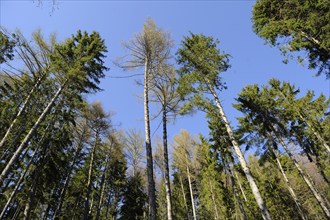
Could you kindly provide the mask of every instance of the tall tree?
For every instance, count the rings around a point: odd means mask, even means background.
[[[182,130],[179,135],[175,136],[174,141],[174,142],[173,165],[184,174],[188,181],[189,192],[190,196],[191,208],[192,206],[193,219],[196,220],[197,218],[197,214],[195,196],[193,182],[193,181],[195,177],[194,172],[196,172],[196,169],[194,161],[196,161],[196,145],[195,141],[186,130]]]
[[[95,162],[94,159],[96,152],[97,148],[100,147],[101,141],[101,137],[106,135],[108,131],[109,127],[109,122],[107,121],[109,118],[109,114],[106,113],[99,102],[95,102],[90,106],[85,114],[86,114],[87,124],[90,128],[92,131],[93,139],[91,143],[92,146],[90,150],[90,154],[88,171],[88,175],[86,183],[86,192],[84,208],[84,215],[83,219],[85,220],[90,219],[90,208],[92,205],[90,207],[90,197],[92,190],[92,185],[93,173],[92,173],[94,169],[93,168]]]
[[[213,39],[212,37],[208,37],[201,34],[199,35],[191,33],[191,37],[186,37],[181,44],[181,48],[177,51],[178,58],[178,62],[182,67],[179,69],[180,79],[179,91],[185,96],[189,95],[191,102],[185,107],[194,107],[194,105],[209,101],[205,94],[210,94],[213,99],[218,110],[234,149],[238,157],[238,159],[248,180],[253,193],[264,219],[270,219],[270,216],[256,184],[250,172],[243,154],[234,136],[233,131],[225,114],[220,101],[218,94],[216,90],[220,90],[224,88],[224,84],[219,75],[222,72],[227,70],[229,66],[228,61],[228,54],[221,54],[219,49],[217,47],[218,41]]]
[[[108,69],[103,64],[104,52],[107,52],[104,42],[98,33],[94,32],[90,35],[86,32],[79,31],[76,35],[66,41],[64,44],[56,45],[55,50],[57,52],[50,54],[51,66],[52,71],[56,73],[56,79],[59,85],[59,86],[36,121],[26,135],[3,170],[0,176],[0,182],[2,182],[9,172],[13,164],[18,158],[20,154],[27,145],[41,124],[56,104],[58,99],[61,95],[70,91],[72,92],[72,96],[80,97],[82,93],[86,93],[101,90],[98,86],[100,78],[104,77],[104,71]]]
[[[278,144],[281,145],[299,172],[299,173],[319,203],[323,210],[326,216],[329,217],[330,213],[326,205],[326,203],[315,187],[311,180],[308,176],[301,168],[296,159],[292,153],[289,149],[286,142],[291,143],[290,138],[287,138],[288,130],[285,123],[283,123],[285,117],[287,112],[283,111],[283,106],[281,106],[281,99],[276,98],[281,94],[265,87],[261,89],[256,85],[251,86],[247,86],[240,94],[238,99],[239,103],[235,106],[246,115],[241,122],[251,124],[246,126],[248,126],[258,130],[266,130],[270,136],[272,136],[276,139]],[[262,135],[261,131],[259,135]]]
[[[143,67],[144,69],[144,105],[145,139],[147,163],[148,187],[149,211],[149,218],[152,220],[156,220],[156,206],[155,183],[153,175],[153,168],[152,151],[150,135],[149,99],[150,87],[154,72],[160,64],[169,58],[169,51],[171,43],[168,34],[156,26],[152,19],[148,19],[144,25],[142,32],[138,34],[131,40],[123,45],[129,52],[130,59],[122,65],[123,68],[128,69]]]
[[[306,51],[308,58],[309,68],[314,69],[318,69],[318,74],[324,73],[328,79],[330,76],[330,37],[328,33],[330,32],[330,5],[328,0],[318,0],[314,1],[304,0],[280,0],[276,1],[268,0],[258,0],[254,6],[253,11],[253,28],[257,35],[265,39],[267,43],[273,46],[279,46],[281,51],[285,54],[288,52]],[[299,60],[304,60],[305,58],[298,57]]]
[[[161,107],[162,120],[163,128],[163,166],[165,189],[167,208],[167,214],[168,220],[172,220],[172,211],[171,192],[169,172],[168,146],[167,135],[167,124],[171,113],[175,116],[178,112],[178,107],[180,99],[176,90],[176,73],[173,66],[165,63],[158,66],[157,71],[153,79],[152,84],[152,94],[155,99],[155,101],[159,103]]]

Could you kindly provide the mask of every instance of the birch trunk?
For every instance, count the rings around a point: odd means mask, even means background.
[[[215,100],[217,106],[222,119],[223,120],[228,134],[234,149],[236,153],[241,166],[248,181],[250,185],[252,192],[260,210],[261,210],[261,213],[264,220],[270,220],[271,218],[266,206],[262,198],[259,190],[256,184],[244,157],[244,156],[237,142],[234,137],[232,129],[230,125],[224,112],[218,97],[213,87],[209,86],[210,91]]]
[[[162,112],[163,110],[163,143],[164,151],[163,149],[164,155],[164,175],[166,195],[167,209],[167,214],[168,220],[172,220],[172,210],[171,195],[171,191],[169,174],[169,170],[168,153],[167,134],[167,118],[165,106],[164,106]]]
[[[8,162],[6,166],[3,170],[0,176],[0,186],[9,172],[12,166],[16,161],[18,159],[19,155],[31,139],[41,123],[44,119],[49,113],[55,103],[55,102],[59,96],[62,92],[66,85],[67,80],[57,91],[55,95],[54,95],[52,99],[39,117],[38,119],[25,137],[24,139],[13,155],[9,162]]]
[[[148,186],[148,190],[149,212],[149,219],[152,220],[156,220],[156,205],[155,186],[153,170],[153,165],[152,150],[150,136],[150,130],[149,109],[149,97],[148,99],[149,91],[149,72],[148,59],[145,60],[144,79],[144,110],[145,132],[145,140],[146,148],[147,166]]]
[[[325,215],[330,219],[330,212],[325,204],[326,204],[325,200],[324,200],[313,185],[309,178],[306,175],[290,151],[285,143],[282,138],[276,135],[277,139],[278,139],[282,146],[285,150],[292,162],[293,162],[299,173],[302,177],[305,182],[308,186],[311,191],[321,207]],[[272,128],[274,133],[275,132],[276,132],[274,125]]]

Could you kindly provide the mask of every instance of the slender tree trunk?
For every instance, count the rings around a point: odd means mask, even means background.
[[[108,219],[108,216],[111,203],[111,194],[112,193],[108,192],[109,196],[108,194],[107,207],[106,212],[105,219]]]
[[[101,178],[101,182],[100,184],[101,190],[99,199],[98,204],[97,211],[95,219],[98,220],[99,220],[99,216],[101,211],[102,206],[102,202],[104,195],[105,187],[106,183],[105,185],[105,180],[107,176],[106,174],[108,167],[109,156],[107,156],[106,160],[106,164]]]
[[[57,91],[55,95],[54,95],[52,99],[39,117],[38,119],[25,137],[24,139],[13,155],[9,162],[8,162],[6,166],[2,172],[0,176],[0,186],[9,172],[12,166],[16,161],[22,151],[29,142],[38,128],[41,123],[44,119],[49,113],[58,97],[62,92],[65,86],[67,81],[57,90]]]
[[[168,153],[167,134],[167,117],[166,113],[165,104],[162,110],[163,114],[163,144],[164,150],[163,148],[164,158],[164,176],[166,192],[167,211],[167,214],[168,220],[172,220],[172,211],[171,192],[170,182],[169,173],[169,168]]]
[[[20,128],[19,132],[16,133],[14,138],[12,142],[6,146],[6,150],[4,152],[1,156],[0,161],[5,160],[7,160],[8,157],[10,157],[12,152],[10,152],[13,147],[11,146],[15,146],[18,142],[22,134],[25,130],[26,129],[26,125],[25,125]]]
[[[210,91],[212,94],[215,100],[217,106],[219,110],[219,112],[224,123],[229,137],[236,153],[241,166],[248,181],[255,199],[261,211],[262,216],[264,220],[270,220],[271,218],[266,206],[262,198],[259,190],[256,184],[244,157],[244,156],[235,138],[231,127],[224,112],[218,97],[213,87],[209,87]]]
[[[275,156],[278,167],[280,170],[286,183],[286,184],[291,196],[293,199],[296,205],[296,207],[298,211],[301,218],[301,219],[306,220],[307,218],[305,214],[301,208],[301,206],[297,197],[286,175],[285,171],[284,171],[281,163],[278,157],[278,152],[272,148],[270,146],[270,149],[273,153]]]
[[[18,217],[21,211],[22,207],[19,202],[18,204],[15,211],[14,216],[11,218],[14,220],[18,219]]]
[[[78,156],[83,144],[81,143],[79,143],[76,150],[74,157],[68,172],[65,180],[64,185],[61,191],[60,195],[59,202],[55,210],[53,215],[53,219],[56,219],[58,214],[61,210],[63,205],[64,198],[71,178],[71,174],[73,170],[74,166],[76,163]]]
[[[29,161],[26,167],[24,172],[21,176],[17,183],[16,182],[15,187],[7,201],[7,202],[0,215],[0,220],[3,219],[4,215],[12,200],[16,194],[18,190],[28,171],[30,166],[32,163],[34,158],[37,153],[40,146],[41,145],[39,145],[34,152]]]
[[[148,190],[149,212],[149,219],[152,220],[156,220],[156,205],[155,186],[153,170],[153,165],[152,150],[150,136],[150,130],[149,109],[149,97],[148,99],[149,91],[149,68],[148,61],[146,58],[145,62],[144,77],[144,106],[145,128],[145,140],[146,148],[147,166],[148,186]]]
[[[228,164],[227,167],[228,165],[228,170],[230,174],[230,177],[234,193],[234,195],[238,204],[242,217],[243,220],[247,220],[247,217],[244,209],[243,204],[240,198],[239,197],[237,188],[235,179],[234,175],[234,171],[232,167]],[[242,193],[244,198],[246,199],[244,191],[241,191],[244,193]]]
[[[187,175],[189,187],[191,199],[192,208],[193,212],[193,219],[196,220],[197,220],[196,210],[195,208],[195,204],[193,192],[191,178],[190,172],[188,164],[187,154],[186,156],[186,165]]]
[[[24,216],[23,220],[29,220],[30,218],[30,214],[34,199],[36,188],[36,181],[34,181],[30,191],[29,194],[28,200],[27,200],[24,211],[24,215],[22,216]]]
[[[182,192],[184,202],[185,206],[188,219],[189,219],[189,210],[187,204],[186,194],[185,193],[183,184],[181,175],[179,175],[180,184]]]
[[[236,172],[234,170],[231,172],[233,172],[235,176],[241,192],[243,196],[245,202],[247,202],[247,198],[243,188],[241,184],[238,176]]]
[[[216,220],[220,219],[219,216],[217,205],[215,199],[215,192],[214,192],[212,184],[210,180],[210,178],[208,175],[208,184],[210,188],[212,201],[214,210],[215,212],[215,218]]]
[[[293,162],[299,173],[302,177],[305,182],[308,186],[311,191],[321,207],[325,215],[330,219],[330,212],[326,206],[326,203],[322,197],[318,192],[310,180],[306,175],[292,154],[283,140],[283,139],[276,134],[276,131],[274,126],[272,126],[273,131],[276,135],[277,139],[278,139],[282,146],[285,150],[292,162]]]
[[[11,131],[18,120],[19,118],[25,110],[26,107],[28,103],[29,103],[32,96],[32,95],[37,88],[40,84],[43,79],[46,75],[47,74],[43,74],[38,80],[33,87],[26,98],[25,99],[22,106],[21,106],[19,111],[17,113],[14,119],[10,125],[2,139],[1,138],[0,145],[0,149],[3,147],[8,137],[11,132]]]
[[[90,196],[92,189],[92,172],[93,168],[94,156],[96,148],[96,146],[98,143],[98,132],[96,132],[95,138],[95,142],[91,150],[91,157],[89,167],[87,183],[87,190],[84,203],[84,214],[83,218],[84,220],[88,220],[89,218],[89,208],[90,210],[89,203]]]

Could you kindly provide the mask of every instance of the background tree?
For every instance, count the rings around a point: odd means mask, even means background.
[[[148,19],[144,25],[143,31],[139,33],[130,41],[124,44],[124,46],[129,52],[130,59],[120,66],[125,69],[129,69],[143,67],[144,69],[144,106],[145,136],[146,152],[147,164],[148,186],[149,212],[149,218],[152,220],[156,220],[156,205],[155,184],[153,176],[153,165],[151,141],[150,136],[149,101],[149,96],[151,83],[153,76],[159,65],[165,62],[169,57],[169,51],[171,42],[167,33],[157,27],[151,19]]]

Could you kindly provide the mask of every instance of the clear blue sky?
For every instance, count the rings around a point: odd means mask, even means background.
[[[110,78],[110,76],[122,76],[143,72],[139,70],[132,72],[124,72],[113,64],[114,59],[127,53],[123,50],[122,42],[129,40],[142,29],[143,24],[148,17],[152,17],[158,26],[170,32],[176,44],[173,50],[173,55],[184,35],[188,35],[189,31],[212,36],[221,40],[220,49],[231,55],[231,69],[222,75],[224,80],[227,84],[228,90],[221,92],[221,99],[228,117],[230,121],[234,122],[239,113],[231,106],[236,96],[246,84],[265,84],[272,77],[292,82],[304,92],[308,89],[316,90],[316,94],[323,93],[329,97],[330,89],[330,80],[326,81],[324,76],[315,77],[315,71],[308,70],[306,66],[302,66],[294,61],[287,64],[282,63],[283,58],[277,48],[272,48],[264,44],[263,40],[257,37],[252,31],[251,12],[254,1],[139,1],[58,1],[56,10],[51,14],[51,4],[45,0],[42,7],[38,7],[37,1],[0,0],[0,25],[12,31],[17,28],[21,30],[26,37],[30,37],[33,31],[41,29],[45,37],[53,32],[57,32],[59,40],[63,40],[75,33],[78,29],[90,31],[98,31],[105,40],[109,50],[106,64],[111,68],[101,85],[104,91],[88,99],[101,100],[106,110],[117,113],[113,119],[115,124],[121,124],[119,128],[125,129],[134,127],[143,131],[143,106],[141,97],[143,88],[136,85],[134,81],[142,78],[116,79]],[[174,125],[170,125],[169,130],[170,137],[179,132],[180,128],[186,129],[193,134],[201,133],[206,135],[208,133],[206,121],[203,114],[179,118]],[[152,125],[152,131],[154,132],[160,121],[155,121]],[[161,135],[161,128],[155,134]]]

